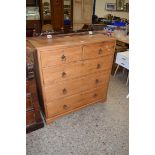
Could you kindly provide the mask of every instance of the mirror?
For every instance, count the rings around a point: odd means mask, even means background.
[[[116,7],[117,9],[115,10],[122,11],[124,10],[124,0],[116,0]]]
[[[42,25],[47,24],[51,24],[51,5],[50,0],[42,0]]]
[[[72,28],[72,0],[64,0],[64,29],[68,29]]]

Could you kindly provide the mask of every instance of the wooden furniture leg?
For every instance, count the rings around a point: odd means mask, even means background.
[[[114,78],[116,74],[119,67],[119,66],[118,64],[114,73]]]
[[[124,67],[123,70],[123,74],[124,76],[125,69]]]

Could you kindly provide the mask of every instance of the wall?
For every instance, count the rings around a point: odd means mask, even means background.
[[[111,15],[117,16],[122,18],[126,18],[129,19],[129,13],[127,12],[113,11],[109,11],[105,10],[105,4],[108,3],[116,3],[116,0],[96,0],[96,4],[95,13],[98,17],[104,17],[108,14],[113,14]],[[130,0],[125,0],[125,3],[128,3],[129,1]]]

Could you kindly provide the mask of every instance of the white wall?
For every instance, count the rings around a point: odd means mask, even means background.
[[[104,17],[108,14],[113,14],[111,15],[117,16],[122,18],[126,18],[129,19],[129,13],[127,12],[111,11],[109,11],[105,10],[105,4],[108,3],[116,3],[116,0],[96,0],[96,4],[95,13],[98,17]],[[129,0],[125,0],[125,4],[129,2]]]

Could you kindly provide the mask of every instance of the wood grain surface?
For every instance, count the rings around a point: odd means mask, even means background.
[[[55,37],[51,39],[47,39],[43,37],[32,38],[27,41],[31,43],[36,50],[36,70],[40,87],[39,91],[42,97],[43,102],[42,104],[44,111],[47,124],[51,122],[58,117],[79,109],[91,104],[95,103],[99,101],[105,101],[107,97],[107,93],[110,75],[112,65],[116,42],[115,38],[105,36],[102,34],[98,34],[94,35],[75,35],[60,37]]]

